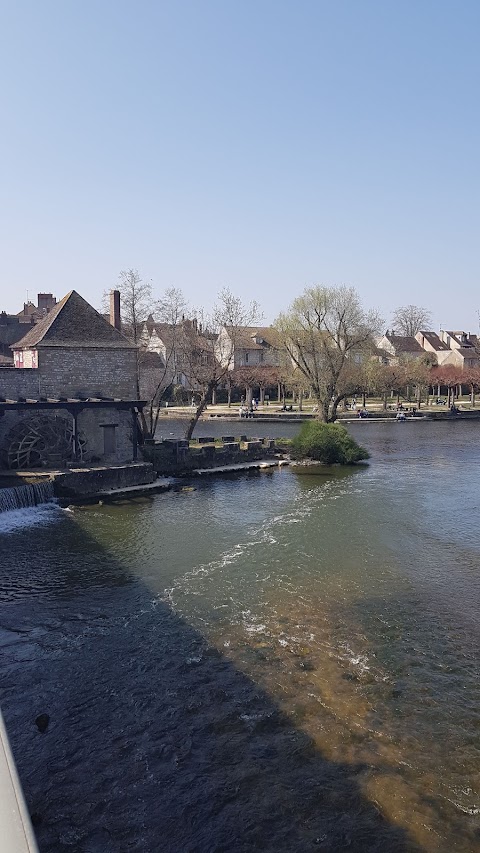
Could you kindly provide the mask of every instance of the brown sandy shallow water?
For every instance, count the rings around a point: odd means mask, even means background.
[[[301,477],[288,470],[189,484],[193,489],[115,505],[65,511],[42,506],[23,516],[0,519],[0,623],[2,707],[42,851],[302,851],[306,850],[469,851],[480,849],[478,631],[480,533],[475,481],[479,466],[475,425],[359,425],[356,433],[374,454],[369,469]],[[47,731],[39,732],[34,719],[43,712],[50,716]]]

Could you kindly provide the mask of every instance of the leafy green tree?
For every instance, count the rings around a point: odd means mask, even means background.
[[[362,306],[356,290],[347,286],[333,287],[315,286],[307,289],[292,304],[290,308],[277,319],[276,325],[284,348],[294,366],[305,378],[307,385],[311,388],[317,404],[319,421],[330,422],[335,420],[339,402],[351,393],[351,382],[344,382],[348,374],[353,374],[354,365],[369,357],[383,322],[375,311],[366,311]]]

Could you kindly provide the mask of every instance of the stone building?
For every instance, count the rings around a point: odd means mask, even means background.
[[[37,306],[30,299],[24,304],[23,308],[16,316],[22,321],[31,319],[33,322],[37,322],[45,317],[53,308],[57,304],[55,298],[52,293],[37,293]]]
[[[110,324],[75,291],[71,291],[58,303],[13,346],[14,367],[0,370],[0,463],[3,467],[22,468],[94,462],[121,463],[132,461],[136,454],[136,418],[142,403],[137,398],[137,348],[119,332],[119,300],[113,300],[113,313]]]

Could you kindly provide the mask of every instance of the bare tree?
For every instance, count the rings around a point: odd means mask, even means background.
[[[153,299],[151,282],[142,280],[137,269],[131,269],[120,271],[118,288],[120,292],[123,332],[132,339],[135,344],[139,345],[139,338],[142,325],[146,318],[155,311],[155,304]]]
[[[404,336],[413,337],[420,331],[430,328],[432,321],[431,312],[421,307],[413,305],[407,305],[396,309],[392,316],[392,322],[395,332]]]
[[[307,289],[292,304],[288,311],[280,315],[276,324],[286,351],[295,367],[302,373],[313,392],[318,408],[318,419],[328,422],[335,421],[338,405],[351,390],[351,381],[346,381],[355,363],[369,357],[374,338],[381,328],[381,319],[375,311],[364,311],[355,289],[344,286],[330,287],[315,286]]]
[[[162,356],[158,355],[157,367],[153,370],[148,368],[150,352],[140,350],[140,374],[152,374],[152,380],[149,384],[147,414],[145,419],[144,428],[147,437],[154,438],[158,422],[160,410],[160,403],[170,389],[176,377],[181,348],[180,343],[183,337],[182,319],[184,317],[187,306],[182,291],[176,288],[169,288],[155,306],[159,324],[163,324],[165,331],[165,351]]]
[[[139,350],[141,343],[140,337],[143,324],[147,317],[155,311],[155,304],[153,299],[151,282],[143,281],[137,269],[131,268],[119,272],[117,288],[120,292],[122,333],[132,341],[137,348],[136,385],[136,397],[140,400],[140,359]],[[110,291],[105,291],[102,296],[101,312],[108,313],[109,297]]]
[[[182,360],[182,371],[188,378],[190,385],[199,398],[193,415],[186,430],[185,438],[189,441],[194,431],[195,427],[209,400],[220,383],[226,380],[233,366],[236,342],[242,334],[244,329],[260,319],[259,308],[255,302],[245,307],[241,300],[227,289],[223,289],[220,294],[216,305],[209,316],[202,314],[202,321],[194,320],[182,324],[182,329],[179,339],[179,350]]]

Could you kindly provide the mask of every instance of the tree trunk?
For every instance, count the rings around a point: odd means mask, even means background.
[[[139,412],[139,429],[140,443],[143,444],[144,439],[148,437],[150,433],[148,427],[147,420],[143,410]]]
[[[327,421],[331,423],[335,422],[337,418],[337,412],[338,406],[342,400],[346,400],[347,394],[341,394],[336,397],[333,401],[329,415]]]
[[[365,408],[366,406],[366,393],[364,390],[362,393],[362,407]]]
[[[474,408],[475,406],[475,390],[473,384],[471,387],[470,397],[471,407]]]
[[[277,402],[280,402],[281,400],[281,383],[278,383],[277,388]]]
[[[228,408],[232,407],[231,406],[232,388],[230,381],[228,384],[228,399],[227,397]]]
[[[206,407],[209,396],[212,392],[215,386],[210,383],[209,384],[203,393],[199,404],[193,416],[188,423],[188,426],[185,433],[185,440],[189,441],[192,437],[194,430],[199,419]]]
[[[263,406],[264,404],[265,394],[265,390],[264,388],[260,388],[260,405]]]
[[[301,412],[303,411],[303,391],[301,390],[299,391],[298,402],[298,411]]]
[[[387,392],[384,392],[383,397],[383,410],[386,411],[387,409]]]
[[[215,386],[212,390],[211,399],[211,403],[212,405],[216,405],[216,388]]]

